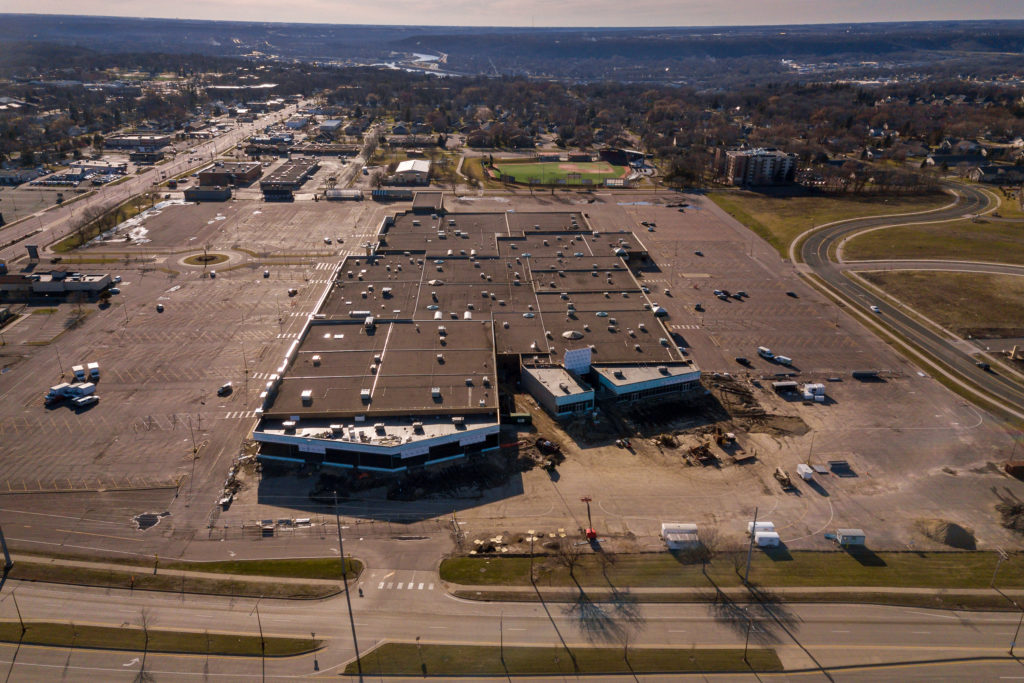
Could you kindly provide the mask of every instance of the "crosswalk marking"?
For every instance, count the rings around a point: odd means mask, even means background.
[[[316,265],[314,269],[317,270],[327,270],[333,268],[335,264],[329,263],[325,263],[321,262]]]
[[[686,329],[687,330],[693,330],[700,329],[700,326],[696,324],[674,324],[669,326],[671,329],[682,330]]]
[[[412,581],[408,582],[398,582],[397,585],[393,582],[388,582],[380,581],[377,586],[378,590],[426,590],[433,591],[435,584],[432,582],[428,584],[425,582],[416,582]]]
[[[298,338],[299,334],[297,333],[280,333],[275,337],[278,339],[293,339]]]
[[[223,417],[223,419],[242,419],[255,417],[257,413],[255,410],[249,410],[247,411],[233,411],[226,413]]]

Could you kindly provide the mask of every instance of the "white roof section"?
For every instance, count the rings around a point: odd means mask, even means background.
[[[684,377],[690,379],[699,379],[700,371],[696,364],[690,360],[655,364],[610,364],[594,365],[593,369],[608,383],[617,387],[623,387],[638,383],[664,379],[672,377]]]
[[[416,172],[417,173],[429,173],[430,169],[430,163],[428,160],[418,159],[401,161],[396,168],[396,173]]]
[[[593,395],[594,389],[585,385],[575,378],[571,373],[560,367],[524,367],[523,371],[529,374],[535,379],[550,393],[555,396],[580,395]]]

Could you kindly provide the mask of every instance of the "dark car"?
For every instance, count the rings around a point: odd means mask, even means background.
[[[795,292],[791,291],[787,291],[786,294],[788,296],[794,298],[798,298],[798,296]]]
[[[737,363],[738,363],[745,366],[749,366],[750,362],[748,358],[744,357],[736,357],[735,359]]]
[[[232,382],[227,382],[219,387],[217,391],[217,396],[227,396],[233,392],[233,386]]]

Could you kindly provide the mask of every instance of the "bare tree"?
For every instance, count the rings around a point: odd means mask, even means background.
[[[561,540],[558,547],[555,552],[554,558],[557,563],[568,570],[570,577],[575,580],[574,571],[579,564],[582,558],[582,548],[570,539],[566,538]]]

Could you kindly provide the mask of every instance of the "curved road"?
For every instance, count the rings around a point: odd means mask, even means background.
[[[830,289],[861,310],[853,312],[862,316],[874,304],[880,308],[879,322],[941,364],[943,372],[957,382],[1001,407],[1004,413],[1024,420],[1024,387],[1006,376],[977,367],[975,359],[962,349],[962,341],[938,333],[902,310],[887,304],[876,295],[842,273],[851,266],[833,261],[829,255],[832,247],[853,234],[870,229],[918,222],[950,220],[978,214],[987,209],[991,200],[983,191],[967,186],[958,186],[959,199],[954,204],[931,212],[888,217],[881,216],[849,220],[832,224],[811,233],[803,242],[800,251],[806,269],[820,277]],[[996,264],[972,264],[973,269],[991,273]],[[922,262],[937,270],[941,262]],[[1001,273],[1016,268],[999,266]]]

